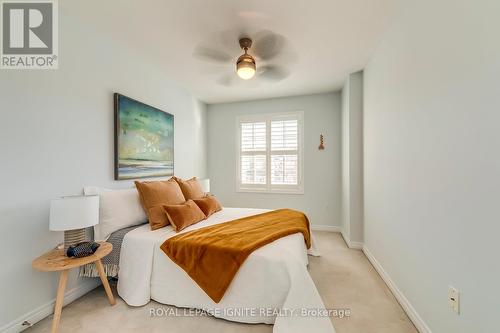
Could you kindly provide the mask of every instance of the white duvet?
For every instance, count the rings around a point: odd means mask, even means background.
[[[127,233],[122,243],[118,284],[118,292],[128,305],[141,306],[147,304],[152,299],[158,302],[179,307],[201,309],[205,310],[217,317],[245,323],[261,323],[274,324],[273,332],[280,333],[310,332],[321,333],[332,333],[334,330],[329,317],[322,313],[318,316],[318,311],[324,310],[324,305],[307,270],[308,259],[306,246],[302,234],[298,233],[277,240],[253,252],[241,267],[221,301],[215,304],[196,283],[159,248],[166,239],[177,235],[170,226],[152,231],[147,224]],[[268,210],[256,209],[225,208],[207,219],[183,230],[185,232],[251,215],[259,214]],[[310,254],[317,255],[313,239]]]

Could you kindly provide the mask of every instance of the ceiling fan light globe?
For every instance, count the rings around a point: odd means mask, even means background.
[[[245,53],[244,55],[240,56],[240,57],[237,62],[236,70],[239,77],[245,80],[251,79],[255,74],[256,70],[256,66],[255,61],[251,56]]]
[[[248,80],[254,77],[255,73],[255,69],[250,67],[242,67],[237,69],[237,73],[240,78],[246,80]]]

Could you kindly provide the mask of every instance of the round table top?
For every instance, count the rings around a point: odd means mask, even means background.
[[[66,257],[64,249],[54,249],[33,260],[32,267],[41,271],[60,271],[82,266],[83,265],[97,261],[110,253],[113,247],[111,243],[105,242],[99,242],[100,245],[94,254],[82,258]]]

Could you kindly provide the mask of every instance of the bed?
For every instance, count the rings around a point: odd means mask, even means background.
[[[315,286],[307,270],[308,259],[307,254],[317,255],[313,237],[311,249],[307,250],[302,234],[294,234],[277,240],[253,252],[241,267],[221,301],[217,303],[213,302],[195,282],[160,249],[160,245],[167,239],[176,235],[171,226],[152,231],[148,225],[142,225],[126,233],[122,242],[118,277],[118,293],[130,306],[143,306],[152,299],[160,303],[186,308],[202,309],[216,317],[238,322],[274,324],[274,333],[285,332],[289,333],[310,331],[320,333],[334,332],[330,319],[324,312],[324,306]],[[268,211],[260,209],[224,208],[207,219],[182,231],[186,232],[252,215]]]

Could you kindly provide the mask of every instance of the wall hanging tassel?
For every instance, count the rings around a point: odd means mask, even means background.
[[[322,133],[320,136],[320,144],[318,148],[319,150],[323,150],[325,149],[324,142],[324,137]]]

